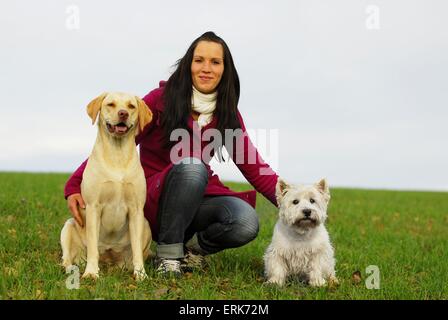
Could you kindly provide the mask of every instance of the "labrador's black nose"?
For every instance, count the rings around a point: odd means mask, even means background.
[[[311,214],[311,209],[303,209],[302,211],[305,216],[305,217],[309,217]]]
[[[120,120],[125,121],[126,121],[129,115],[129,113],[125,110],[120,110],[118,111],[118,115],[120,119]]]

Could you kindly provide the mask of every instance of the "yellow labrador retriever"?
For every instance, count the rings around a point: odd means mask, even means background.
[[[151,121],[152,115],[144,101],[135,96],[122,93],[104,93],[88,104],[87,111],[94,124],[99,114],[97,139],[83,175],[81,186],[81,192],[86,205],[85,210],[81,209],[81,213],[85,222],[85,227],[80,227],[73,218],[67,220],[61,232],[62,260],[62,265],[67,268],[85,258],[87,250],[87,263],[83,278],[89,277],[95,279],[99,276],[99,261],[125,266],[130,270],[133,265],[134,277],[138,280],[144,280],[147,276],[144,267],[144,262],[148,256],[151,240],[151,232],[148,222],[144,217],[143,210],[146,198],[146,183],[143,169],[140,162],[135,143],[135,135]]]

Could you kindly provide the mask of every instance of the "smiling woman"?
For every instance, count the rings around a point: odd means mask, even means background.
[[[205,94],[214,92],[220,81],[224,71],[223,54],[223,49],[221,45],[217,43],[209,41],[200,41],[195,49],[191,69],[192,78],[194,87],[199,91]]]
[[[204,126],[211,122],[213,117],[217,118],[216,127],[223,137],[225,129],[236,129],[241,127],[238,117],[238,104],[240,92],[239,77],[235,67],[231,53],[225,41],[212,32],[206,32],[198,38],[191,44],[186,53],[177,63],[177,68],[166,83],[163,95],[165,111],[162,115],[161,119],[164,135],[164,141],[167,147],[174,144],[170,139],[171,132],[178,128],[188,129],[186,121],[191,115]],[[200,113],[202,117],[197,117]]]

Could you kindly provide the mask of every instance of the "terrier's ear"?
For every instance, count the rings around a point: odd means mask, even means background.
[[[152,119],[152,113],[150,109],[142,99],[136,96],[135,98],[136,98],[138,106],[139,129],[139,133],[143,131],[146,125],[150,123]]]
[[[95,124],[96,119],[101,108],[102,103],[107,94],[108,93],[104,93],[94,99],[88,104],[87,108],[87,112],[90,117],[92,120],[92,125]]]
[[[284,181],[284,180],[279,177],[276,186],[276,196],[278,204],[280,204],[281,201],[284,196],[288,191],[290,189],[290,185]]]
[[[326,202],[328,203],[331,197],[330,194],[330,192],[328,184],[325,178],[324,178],[315,184],[315,185],[318,190],[323,196]]]

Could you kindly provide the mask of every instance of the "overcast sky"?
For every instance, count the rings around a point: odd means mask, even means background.
[[[124,91],[143,96],[158,85],[159,80],[168,79],[174,64],[184,53],[193,40],[204,32],[212,30],[222,37],[230,47],[241,80],[241,97],[239,107],[248,128],[279,131],[278,157],[265,150],[260,152],[282,177],[294,183],[310,183],[326,176],[331,186],[375,188],[448,190],[448,18],[448,2],[443,0],[370,0],[245,1],[239,0],[215,1],[107,1],[15,0],[0,2],[0,79],[2,124],[0,128],[0,171],[40,171],[71,172],[89,155],[97,133],[84,110],[88,102],[104,91]],[[245,181],[233,164],[212,165],[223,180]]]

